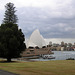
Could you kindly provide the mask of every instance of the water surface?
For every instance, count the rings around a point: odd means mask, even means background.
[[[75,60],[75,51],[54,51],[53,50],[54,54],[50,55],[56,58],[54,59],[45,59],[41,58],[37,59],[30,59],[33,60],[39,61],[43,61],[56,60],[65,60],[69,58],[74,58]]]

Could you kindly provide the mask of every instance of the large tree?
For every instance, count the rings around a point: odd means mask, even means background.
[[[23,34],[21,29],[19,29],[17,23],[16,25],[17,21],[17,16],[15,14],[15,8],[13,3],[7,3],[5,7],[6,9],[5,13],[5,17],[3,21],[3,24],[1,24],[0,29],[0,57],[5,58],[7,58],[7,61],[10,62],[12,58],[15,58],[20,57],[20,53],[25,50],[26,47],[24,41],[25,41],[24,34]]]
[[[13,3],[7,3],[5,6],[6,9],[4,17],[5,17],[3,21],[3,23],[6,23],[4,24],[8,23],[13,22],[11,23],[16,23],[18,19],[15,13],[16,11]]]

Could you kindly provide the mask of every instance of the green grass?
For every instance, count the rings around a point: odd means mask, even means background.
[[[33,62],[18,62],[4,63],[0,62],[0,69],[15,73],[22,75],[75,75],[75,60],[57,60],[55,61],[47,61]]]

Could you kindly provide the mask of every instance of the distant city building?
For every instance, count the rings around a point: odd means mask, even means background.
[[[67,47],[67,43],[66,44],[65,42],[64,47]]]
[[[74,46],[75,48],[75,44],[74,42]]]
[[[62,50],[61,49],[61,46],[57,46],[56,49],[58,51]]]
[[[63,48],[64,46],[64,42],[62,40],[61,45]]]
[[[52,42],[50,40],[49,45],[52,46]]]
[[[61,47],[61,51],[64,51],[64,47]]]
[[[75,50],[75,42],[74,44],[70,43],[64,43],[64,41],[61,42],[61,44],[56,43],[52,43],[52,42],[51,40],[47,46],[46,43],[43,37],[40,33],[38,29],[36,29],[31,35],[27,43],[26,44],[27,49],[37,49],[44,48],[48,49],[48,47],[51,51],[52,50],[64,51],[62,50],[66,51],[67,50],[68,51]]]
[[[73,48],[74,50],[75,52],[75,48]]]
[[[68,43],[68,47],[72,47],[72,43]]]

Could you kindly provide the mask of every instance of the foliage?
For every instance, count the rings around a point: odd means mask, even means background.
[[[25,41],[24,36],[22,32],[20,28],[19,30],[17,24],[7,23],[9,24],[2,24],[0,28],[0,57],[7,58],[11,58],[9,59],[19,57],[21,52],[25,49],[24,39]]]
[[[12,7],[15,5],[12,3],[7,3],[5,7],[6,7],[7,11],[6,9],[5,14],[4,22],[5,23],[1,24],[0,29],[0,57],[5,58],[7,58],[7,61],[11,61],[11,58],[15,58],[20,57],[20,53],[25,50],[26,47],[24,42],[25,40],[24,35],[21,30],[20,28],[19,30],[17,23],[16,25],[17,19],[15,13],[15,9],[14,11],[15,7]]]
[[[15,14],[16,11],[13,3],[7,3],[5,7],[6,9],[4,17],[5,17],[3,21],[3,23],[6,23],[4,24],[8,23],[13,22],[11,23],[16,23],[18,19],[16,15]]]

